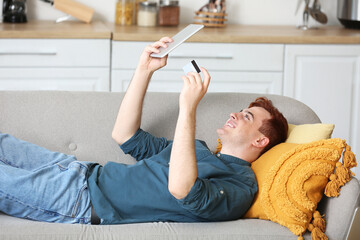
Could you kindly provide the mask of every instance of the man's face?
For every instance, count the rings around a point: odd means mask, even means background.
[[[223,127],[218,129],[217,132],[223,144],[228,143],[235,144],[235,146],[240,146],[237,144],[251,144],[251,142],[262,136],[259,129],[262,125],[263,121],[271,118],[270,113],[263,108],[259,107],[250,107],[252,108],[243,109],[242,111],[230,114],[230,117]]]

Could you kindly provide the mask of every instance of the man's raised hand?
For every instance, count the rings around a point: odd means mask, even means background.
[[[162,47],[167,48],[167,43],[174,41],[169,37],[163,37],[158,41],[146,47],[141,55],[140,60],[138,66],[139,69],[144,70],[149,72],[153,72],[165,66],[167,62],[167,59],[168,55],[162,58],[155,58],[150,56],[150,54],[154,53],[158,53],[160,52],[159,48]]]

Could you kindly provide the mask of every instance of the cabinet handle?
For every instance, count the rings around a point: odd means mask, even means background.
[[[189,55],[169,55],[169,58],[180,59],[188,58],[195,59],[233,59],[233,56],[229,55],[221,55],[215,56],[211,55],[205,56],[207,55],[201,56],[202,55],[198,56],[194,55],[195,56]]]
[[[37,52],[27,52],[23,51],[25,52],[19,51],[20,52],[14,51],[3,51],[5,52],[0,52],[0,55],[16,55],[14,56],[20,55],[18,56],[25,55],[43,55],[47,56],[52,55],[57,55],[57,51],[49,51],[39,52],[41,51]]]

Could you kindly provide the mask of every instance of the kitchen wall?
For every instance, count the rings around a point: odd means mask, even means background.
[[[227,0],[228,23],[244,24],[251,25],[297,25],[301,23],[302,19],[302,13],[304,6],[303,1],[298,12],[295,16],[295,12],[298,0]],[[47,20],[55,20],[65,14],[55,9],[50,5],[39,0],[27,0],[28,12],[28,17],[31,21],[32,19]],[[93,8],[94,8],[96,13],[93,19],[97,19],[109,22],[114,22],[115,8],[116,0],[76,0]],[[209,1],[206,0],[180,0],[181,14],[180,19],[181,23],[191,23],[194,15],[194,11],[198,10],[202,6]],[[329,21],[327,25],[340,25],[336,17],[337,0],[320,0],[323,10],[328,16]],[[315,21],[310,20],[310,25],[320,25],[313,22]],[[309,2],[312,4],[313,0]]]

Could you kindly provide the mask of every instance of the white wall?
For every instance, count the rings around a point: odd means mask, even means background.
[[[251,25],[297,25],[301,23],[302,19],[302,13],[304,6],[303,2],[296,16],[295,12],[298,0],[227,0],[228,23],[244,24]],[[55,9],[50,5],[39,0],[27,0],[28,14],[28,19],[50,20],[54,20],[63,15],[63,13]],[[94,19],[110,22],[114,22],[115,8],[116,0],[76,0],[95,9],[95,14]],[[194,12],[209,1],[207,0],[180,0],[181,13],[180,22],[183,23],[192,23]],[[337,0],[320,0],[323,10],[328,16],[329,21],[328,25],[340,25],[336,17]],[[314,25],[314,21],[310,21],[310,24]]]

